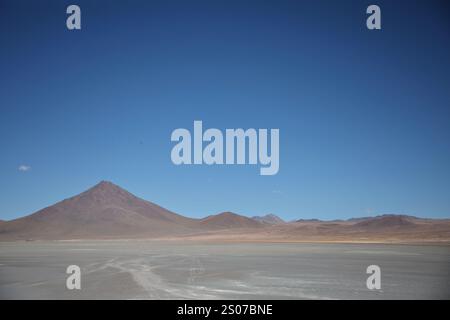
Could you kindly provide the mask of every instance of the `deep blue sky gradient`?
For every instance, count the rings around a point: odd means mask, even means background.
[[[80,192],[102,180],[109,180],[140,196],[184,215],[199,217],[227,210],[247,215],[274,213],[286,219],[309,218],[334,219],[389,213],[402,213],[428,217],[450,217],[450,18],[447,1],[195,1],[0,1],[0,219],[12,219],[32,212]],[[280,128],[280,172],[274,176],[259,176],[259,166],[174,166],[170,159],[172,130],[183,127],[192,130],[193,120],[202,120],[205,128]],[[365,25],[366,7],[374,2],[382,8],[382,31],[368,31]],[[80,5],[82,12],[82,31],[67,31],[65,8],[72,3]],[[17,169],[22,164],[32,166],[31,171],[23,172]]]

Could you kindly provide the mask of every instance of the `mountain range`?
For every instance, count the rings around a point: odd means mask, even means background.
[[[287,223],[274,214],[250,218],[230,212],[224,212],[199,219],[189,218],[170,211],[151,202],[139,198],[109,181],[102,181],[95,186],[80,194],[64,200],[24,217],[9,221],[0,221],[0,241],[25,240],[111,239],[130,239],[134,238],[215,240],[238,241],[365,241],[422,242],[427,241],[450,242],[450,220],[424,219],[403,215],[386,215],[352,219],[340,221],[300,220]]]

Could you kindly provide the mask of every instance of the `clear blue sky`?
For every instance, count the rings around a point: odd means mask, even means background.
[[[288,220],[298,218],[335,219],[386,213],[402,213],[428,217],[450,217],[450,19],[447,1],[374,1],[382,8],[382,31],[370,31],[365,28],[366,8],[372,1],[203,1],[33,1],[1,0],[0,6],[0,219],[8,220],[28,214],[82,191],[102,180],[110,180],[137,195],[181,214],[197,217],[228,210],[247,215],[274,213]],[[259,166],[174,166],[170,159],[172,129],[185,127],[192,130],[193,120],[203,120],[204,127],[225,128],[280,128],[280,172],[274,176],[259,176]],[[75,2],[82,11],[82,30],[73,32],[65,29],[66,7]],[[30,170],[18,170],[20,165],[30,166]]]

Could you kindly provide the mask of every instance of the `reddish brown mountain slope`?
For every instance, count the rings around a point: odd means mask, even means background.
[[[238,228],[259,228],[264,226],[262,223],[253,219],[246,217],[230,212],[224,212],[216,215],[212,215],[200,220],[200,224],[203,228],[213,230],[223,229]]]
[[[396,228],[415,227],[418,220],[417,218],[403,215],[384,215],[368,218],[354,224],[354,227],[374,231],[389,229]]]
[[[0,225],[0,239],[7,238],[59,239],[86,238],[161,236],[172,235],[191,232],[195,225],[195,220],[178,215],[150,202],[141,199],[110,182],[103,181],[92,188],[78,195],[38,211],[32,215],[4,223]]]

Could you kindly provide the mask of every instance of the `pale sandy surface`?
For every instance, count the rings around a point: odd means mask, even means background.
[[[252,243],[212,243],[185,241],[118,240],[114,241],[92,241],[16,242],[0,243],[0,299],[225,299],[450,299],[450,246],[428,245],[366,244]],[[382,272],[382,290],[370,292],[366,287],[366,267],[372,264],[380,265]],[[80,265],[82,272],[82,289],[78,291],[66,290],[66,267],[72,264]]]

